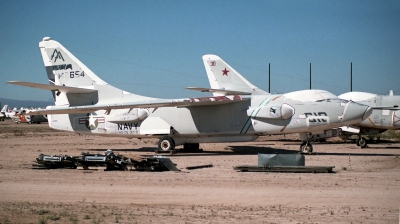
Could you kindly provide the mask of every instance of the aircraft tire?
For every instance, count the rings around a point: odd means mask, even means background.
[[[312,146],[308,141],[304,141],[300,146],[300,152],[303,153],[311,153],[313,151],[313,147]]]
[[[361,147],[362,148],[366,148],[367,144],[367,142],[365,138],[363,137],[359,137],[361,138],[357,139],[357,145]]]
[[[158,150],[163,151],[174,151],[175,147],[175,143],[172,137],[168,136],[163,136],[159,141],[158,146]]]

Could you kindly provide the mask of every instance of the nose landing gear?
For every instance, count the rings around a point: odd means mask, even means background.
[[[311,153],[313,150],[313,148],[311,144],[308,140],[304,140],[300,146],[300,152],[303,153]]]

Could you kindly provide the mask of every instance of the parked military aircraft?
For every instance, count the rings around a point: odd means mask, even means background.
[[[2,107],[1,113],[6,117],[4,118],[10,118],[15,115],[15,114],[19,112],[15,107],[13,111],[12,109],[7,106],[9,105],[4,105],[3,109]]]
[[[203,55],[203,61],[211,87],[211,89],[203,88],[188,88],[191,89],[198,90],[204,92],[212,92],[216,96],[224,95],[231,91],[235,91],[239,93],[248,92],[253,92],[253,94],[269,94],[253,85],[234,69],[217,55]],[[314,110],[322,110],[331,112],[330,108],[325,108],[320,102],[325,100],[331,102],[340,102],[340,104],[348,103],[349,102],[344,102],[332,93],[322,90],[303,90],[284,94],[271,95],[275,100],[274,104],[283,104],[290,102],[290,105],[297,105],[296,110],[310,110],[309,106],[315,106]],[[341,134],[341,129],[333,128],[332,130],[333,124],[327,128],[314,131],[306,128],[298,129],[300,136],[300,138],[303,142],[300,147],[301,152],[309,152],[313,150],[309,140],[316,140],[318,139],[336,136]],[[283,128],[283,125],[275,125],[276,120],[270,118],[262,121],[270,125],[268,134],[282,134],[278,132],[273,132],[274,128]],[[300,112],[298,118],[305,117],[303,116],[311,117],[309,122],[321,122],[322,120],[317,118],[319,113],[311,112],[313,113]],[[277,107],[271,106],[271,114],[275,113]],[[254,124],[261,118],[256,116],[257,117],[252,117]],[[289,123],[287,127],[291,127]],[[270,106],[268,104],[264,106]]]
[[[1,113],[0,120],[6,118],[10,118],[16,123],[36,123],[47,122],[47,118],[45,116],[41,115],[27,115],[25,112],[29,110],[36,110],[32,108],[30,109],[21,107],[20,111],[16,108],[12,109],[7,106],[9,105],[6,105],[2,108]]]
[[[333,128],[360,122],[372,113],[372,109],[367,106],[332,97],[335,95],[325,91],[302,91],[279,95],[272,95],[261,90],[244,79],[229,66],[225,67],[212,57],[207,62],[214,68],[219,70],[220,74],[230,85],[234,85],[236,89],[208,89],[208,91],[222,94],[221,96],[175,99],[159,99],[138,95],[121,90],[108,84],[97,76],[58,42],[46,36],[39,44],[40,49],[50,84],[45,84],[17,81],[11,81],[7,83],[43,89],[52,90],[55,101],[55,106],[49,106],[45,109],[27,112],[27,114],[48,114],[49,126],[56,129],[82,133],[115,136],[121,136],[129,138],[159,138],[158,146],[159,150],[173,150],[178,145],[184,145],[184,149],[190,149],[199,148],[199,143],[250,141],[256,139],[259,135],[294,133],[300,132],[304,134],[305,142],[301,145],[304,152],[312,151],[312,147],[307,140],[315,133],[320,133]],[[204,88],[190,88],[197,90],[204,90]]]
[[[400,129],[400,96],[396,95],[391,91],[389,95],[380,95],[371,93],[363,92],[350,92],[339,95],[339,99],[340,98],[353,101],[367,105],[373,108],[372,114],[366,119],[359,123],[349,126],[341,127],[342,131],[346,134],[351,135],[358,135],[359,137],[356,141],[357,145],[363,148],[367,146],[367,141],[362,135],[376,134],[381,133],[387,130],[391,130]]]
[[[6,113],[5,115],[8,106],[6,105],[4,105],[4,106],[0,112],[0,121],[4,121],[6,117]]]

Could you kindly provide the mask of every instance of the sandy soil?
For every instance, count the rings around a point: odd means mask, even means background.
[[[317,166],[335,166],[334,173],[315,174],[309,173],[286,173],[240,172],[233,170],[234,166],[248,164],[257,166],[257,153],[297,153],[300,143],[295,140],[297,135],[263,137],[254,142],[238,143],[201,144],[202,153],[185,153],[173,155],[165,154],[183,171],[179,172],[162,172],[104,171],[100,168],[88,170],[77,169],[37,170],[31,169],[31,163],[40,153],[78,155],[82,152],[101,152],[110,149],[126,156],[153,156],[157,140],[143,140],[79,135],[74,133],[53,131],[45,124],[13,124],[10,120],[0,123],[0,223],[7,223],[399,223],[400,189],[400,142],[387,141],[381,144],[371,144],[365,149],[360,149],[353,143],[344,143],[339,139],[331,139],[326,143],[314,143],[315,155],[306,155],[306,165]],[[213,164],[211,168],[187,170],[186,166]]]

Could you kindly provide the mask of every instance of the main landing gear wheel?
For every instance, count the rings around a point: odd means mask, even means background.
[[[361,137],[356,140],[357,144],[357,146],[361,146],[359,147],[364,148],[367,146],[367,142],[365,138],[363,137]]]
[[[159,141],[158,146],[158,150],[163,151],[175,152],[174,151],[175,147],[175,143],[172,137],[168,136],[163,136]]]
[[[301,145],[300,146],[300,152],[303,153],[311,153],[313,150],[313,148],[311,144],[307,141],[303,141]]]

